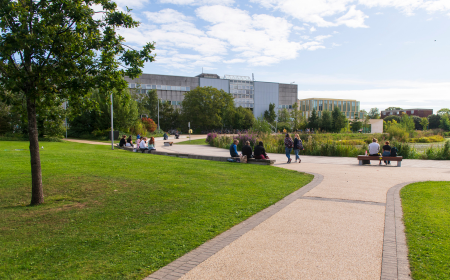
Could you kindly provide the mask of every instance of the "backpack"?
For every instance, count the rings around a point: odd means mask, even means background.
[[[392,147],[391,150],[391,155],[392,157],[396,157],[398,152],[398,149],[396,147]]]
[[[298,140],[297,149],[302,150],[304,150],[302,142],[302,140]]]

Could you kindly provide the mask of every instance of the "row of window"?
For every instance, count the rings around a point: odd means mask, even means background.
[[[142,92],[142,90],[149,89],[167,90],[182,91],[190,91],[190,87],[175,86],[159,85],[140,84],[129,83],[129,88],[132,89],[137,88],[138,90],[141,89],[141,94]]]
[[[235,89],[248,89],[246,90],[250,89],[253,90],[253,86],[248,86],[234,85],[230,85],[230,90]]]
[[[253,99],[253,95],[251,94],[246,94],[248,95],[242,94],[233,94],[233,97],[236,98],[242,98]]]
[[[235,103],[235,106],[238,107],[240,106],[246,108],[254,108],[254,104],[250,103]]]
[[[181,106],[182,101],[175,101],[163,100],[160,102],[165,103],[166,103],[166,102],[172,105],[177,106],[175,105]]]
[[[382,114],[382,115],[386,115],[388,113],[390,113],[387,115],[392,115],[395,114],[400,115],[400,113],[405,113],[407,112],[403,111],[391,112],[393,111],[387,112],[383,111]],[[411,109],[410,114],[414,114],[414,110],[412,110]]]
[[[253,81],[236,80],[235,80],[229,80],[230,82],[230,84],[246,84],[253,85]]]
[[[344,101],[324,100],[308,100],[304,101],[300,101],[300,110],[303,111],[311,111],[316,108],[316,111],[323,111],[328,110],[330,111],[337,107],[338,108],[342,111],[347,112],[359,112],[360,103],[358,100],[357,102],[353,101]]]
[[[341,112],[349,119],[353,119],[357,116],[359,116],[360,119],[363,119],[364,117],[364,113],[362,112],[350,112],[346,111],[348,112]],[[310,113],[309,115],[308,112],[302,112],[302,116],[304,116],[309,117]],[[322,112],[320,111],[318,111],[318,117],[322,117]]]
[[[279,105],[279,109],[292,109],[292,105]]]

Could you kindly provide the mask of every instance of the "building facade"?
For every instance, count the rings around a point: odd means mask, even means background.
[[[385,110],[381,111],[381,118],[383,119],[388,116],[392,115],[396,115],[401,117],[402,114],[405,113],[410,116],[417,116],[423,118],[423,117],[427,117],[433,114],[433,109],[424,109],[416,108],[415,109],[411,109],[391,110]]]
[[[292,107],[297,101],[298,86],[295,84],[284,84],[267,82],[255,81],[249,77],[245,76],[226,75],[222,78],[215,74],[209,74],[203,73],[194,77],[174,76],[150,74],[142,74],[139,78],[135,79],[125,78],[129,85],[129,88],[141,93],[145,93],[149,90],[156,89],[158,98],[165,102],[169,102],[174,106],[179,108],[184,98],[185,93],[197,87],[205,87],[210,86],[226,92],[232,94],[236,107],[240,106],[251,109],[255,117],[261,116],[265,110],[269,110],[269,104],[274,103],[277,108],[281,108],[292,109]]]
[[[309,118],[314,108],[320,118],[323,111],[332,111],[336,107],[340,109],[348,119],[355,119],[356,116],[361,119],[365,117],[365,113],[360,111],[360,102],[356,100],[344,99],[315,98],[311,98],[307,99],[302,99],[298,100],[297,104],[299,109],[304,117]]]

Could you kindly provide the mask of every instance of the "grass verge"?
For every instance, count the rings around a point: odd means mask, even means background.
[[[190,140],[192,141],[187,140],[187,141],[178,142],[176,143],[177,145],[180,144],[201,145],[210,145],[204,140],[206,139],[196,139],[194,140]]]
[[[450,275],[450,203],[450,182],[422,182],[408,185],[401,190],[402,205],[404,214],[404,221],[406,229],[406,234],[409,251],[409,258],[411,269],[413,279],[449,279]]]
[[[41,144],[41,156],[45,199],[47,203],[36,207],[29,207],[31,178],[28,142],[0,142],[0,235],[2,239],[0,249],[0,279],[141,279],[217,235],[281,199],[312,180],[311,175],[269,166],[250,165],[175,158],[116,150],[112,151],[109,146],[80,144],[70,142]]]

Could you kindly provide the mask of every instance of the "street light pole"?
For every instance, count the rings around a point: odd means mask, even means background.
[[[112,92],[110,96],[111,100],[111,147],[113,151],[114,149],[114,138],[113,121],[113,95]]]
[[[64,102],[65,108],[65,115],[66,115],[65,119],[66,133],[66,140],[67,138],[67,125],[68,127],[67,118],[67,102],[68,101]]]
[[[158,109],[158,132],[160,132],[160,127],[159,112],[159,106],[160,100],[158,97],[158,107],[157,105]]]

